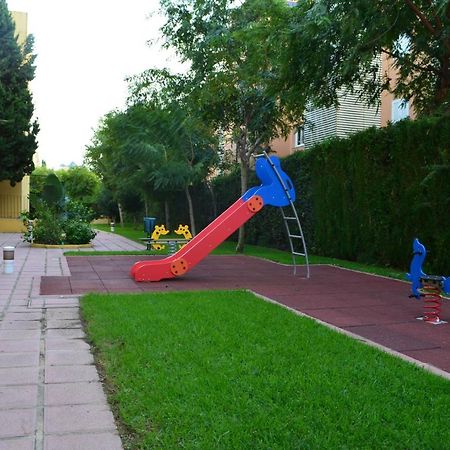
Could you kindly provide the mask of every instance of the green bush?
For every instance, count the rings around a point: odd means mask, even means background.
[[[80,222],[89,223],[95,218],[95,214],[93,210],[81,202],[76,200],[69,200],[67,203],[65,208],[66,212],[67,220],[72,220]]]
[[[66,234],[65,243],[70,244],[85,244],[90,242],[96,236],[96,232],[91,228],[89,224],[82,222],[78,220],[68,220],[64,222],[64,230]]]
[[[38,217],[35,221],[35,225],[33,228],[33,238],[34,242],[43,244],[56,245],[61,243],[61,238],[63,231],[63,223],[51,209],[39,208],[39,211],[37,211]]]
[[[34,242],[40,244],[56,245],[65,244],[87,244],[95,237],[96,233],[86,221],[88,217],[89,210],[79,203],[73,204],[73,208],[63,213],[59,212],[55,209],[49,206],[44,202],[40,202],[38,207],[35,212],[35,217],[33,229],[24,233],[24,241],[30,242],[32,238]],[[23,214],[22,217],[26,226],[28,224],[29,214]]]

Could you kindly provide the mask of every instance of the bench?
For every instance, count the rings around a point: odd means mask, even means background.
[[[178,239],[179,238],[169,239],[159,239],[145,238],[141,238],[139,239],[145,243],[146,243],[146,249],[148,250],[152,250],[152,246],[155,245],[168,245],[169,254],[174,254],[177,250],[177,246],[182,244],[186,244],[190,240],[182,238]]]

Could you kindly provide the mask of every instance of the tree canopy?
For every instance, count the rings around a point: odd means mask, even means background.
[[[284,41],[280,41],[280,58],[284,61],[280,82],[276,87],[290,105],[304,107],[308,101],[318,106],[329,106],[337,103],[341,90],[357,91],[368,103],[379,104],[382,90],[390,91],[398,98],[413,100],[416,111],[422,114],[428,114],[438,110],[450,111],[450,0],[306,0],[298,2],[298,6],[291,8],[291,17],[287,26],[288,32]],[[380,55],[386,55],[395,75],[380,69]]]
[[[19,46],[15,32],[15,26],[6,4],[6,0],[0,0],[0,180],[9,180],[12,184],[22,180],[25,174],[30,174],[34,170],[33,155],[37,147],[36,136],[38,132],[38,123],[32,119],[34,109],[31,94],[28,88],[28,84],[34,77],[34,61],[35,57],[32,53],[33,45],[33,36],[28,36],[24,44]]]
[[[148,207],[150,200],[164,202],[173,192],[184,191],[189,205],[191,228],[195,233],[194,212],[189,187],[194,183],[205,179],[214,161],[214,139],[209,130],[200,121],[172,103],[171,106],[152,103],[138,103],[128,107],[126,111],[110,113],[105,117],[95,135],[91,146],[87,148],[86,161],[102,178],[107,186],[113,191],[117,201],[122,202],[132,192],[139,195],[145,206],[145,213],[148,214]]]
[[[75,200],[90,206],[94,204],[100,188],[99,180],[97,176],[86,167],[82,166],[75,166],[65,170],[59,170],[58,175],[62,183],[63,183],[66,194],[71,200]]]
[[[190,81],[184,85],[189,89],[188,96],[206,122],[223,135],[228,152],[235,151],[240,165],[242,194],[248,189],[248,176],[251,155],[267,145],[273,138],[287,134],[295,119],[279,100],[278,94],[271,89],[272,81],[278,69],[279,60],[276,56],[278,49],[277,41],[285,26],[288,8],[284,0],[248,0],[239,4],[223,0],[162,0],[161,4],[166,17],[166,22],[162,29],[168,47],[173,48],[183,60],[191,65],[187,75]],[[237,249],[243,250],[244,232],[241,227]]]

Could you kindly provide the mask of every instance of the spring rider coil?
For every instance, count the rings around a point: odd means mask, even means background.
[[[442,324],[447,322],[440,319],[441,311],[442,299],[440,282],[442,282],[443,277],[423,277],[420,279],[422,286],[419,291],[424,301],[424,311],[423,316],[419,319],[432,324]]]
[[[426,250],[423,244],[420,243],[418,239],[414,239],[413,244],[413,256],[410,267],[410,273],[406,273],[406,277],[411,283],[411,293],[410,298],[424,299],[424,311],[423,316],[417,318],[428,323],[437,325],[447,323],[446,321],[441,320],[441,309],[443,297],[442,294],[450,294],[450,277],[428,275],[423,272],[422,265],[426,256]]]

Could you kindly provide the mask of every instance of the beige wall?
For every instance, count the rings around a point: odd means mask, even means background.
[[[383,91],[381,95],[381,103],[380,107],[381,119],[381,127],[385,127],[392,118],[392,103],[395,99],[394,95],[387,91]],[[382,53],[382,68],[381,66],[383,76],[388,76],[394,82],[391,82],[391,90],[395,85],[398,74],[396,69],[392,67],[392,60],[386,55]],[[414,109],[410,101],[409,110],[409,117],[413,120],[416,116]]]
[[[277,156],[280,157],[285,157],[290,155],[293,151],[293,145],[294,133],[291,133],[288,137],[287,139],[280,138],[274,139],[271,143],[271,147],[273,151],[275,151]]]
[[[270,144],[271,149],[276,152],[276,155],[281,158],[286,157],[298,151],[302,151],[305,147],[304,145],[300,146],[295,146],[295,137],[296,131],[294,128],[286,139],[280,138],[274,139]]]
[[[26,12],[11,11],[11,14],[16,26],[16,35],[18,36],[18,40],[19,44],[23,44],[25,41],[28,33],[27,28],[28,16]]]
[[[21,212],[29,210],[29,177],[27,176],[19,183],[12,187],[8,181],[0,181],[0,232],[23,232],[24,228],[19,216]],[[16,33],[18,36],[18,42],[22,44],[25,40],[27,35],[27,14],[22,12],[14,12],[10,12],[16,25]]]

